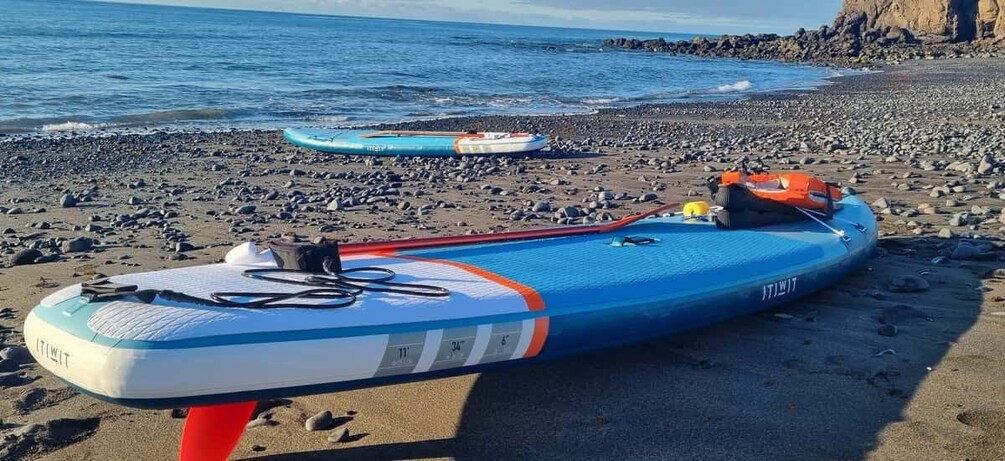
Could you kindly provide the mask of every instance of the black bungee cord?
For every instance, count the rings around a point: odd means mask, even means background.
[[[346,307],[356,303],[358,295],[368,292],[389,293],[423,297],[445,297],[451,294],[446,288],[431,285],[391,282],[396,275],[393,270],[379,267],[364,267],[336,270],[337,262],[334,258],[326,257],[323,263],[323,274],[296,269],[274,268],[250,269],[244,271],[242,275],[250,279],[279,283],[306,286],[315,288],[293,293],[247,292],[215,292],[210,295],[214,303],[227,307],[237,307],[257,309],[294,307],[299,308],[326,309]],[[310,305],[282,303],[291,299],[316,299],[343,300],[339,302]],[[282,275],[297,275],[302,277],[296,278],[282,277]],[[345,274],[369,274],[375,275],[367,276],[354,276]],[[248,301],[237,301],[238,298],[251,299]]]

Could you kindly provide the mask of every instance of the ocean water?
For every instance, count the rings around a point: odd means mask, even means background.
[[[0,0],[0,133],[54,132],[96,129],[111,131],[141,128],[205,128],[252,127],[273,128],[307,125],[344,126],[464,115],[582,113],[606,107],[741,96],[754,92],[813,87],[823,84],[832,70],[774,63],[683,57],[605,49],[601,39],[615,36],[689,39],[688,35],[377,19],[135,5],[69,0]]]

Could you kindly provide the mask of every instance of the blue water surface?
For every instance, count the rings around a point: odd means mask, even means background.
[[[823,83],[832,70],[774,63],[688,57],[604,49],[601,39],[614,36],[646,38],[690,39],[687,35],[343,17],[123,4],[70,0],[0,0],[0,133],[55,131],[101,127],[112,130],[140,127],[281,127],[293,125],[354,125],[463,115],[581,113],[604,107],[729,97],[760,91],[813,87]]]

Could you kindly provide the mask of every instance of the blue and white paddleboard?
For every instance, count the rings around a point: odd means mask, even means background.
[[[540,150],[547,146],[547,138],[540,135],[521,133],[498,133],[490,132],[480,133],[405,131],[374,131],[298,128],[289,128],[284,130],[284,138],[293,145],[329,153],[377,156],[401,156],[450,157],[460,155],[493,155],[526,153]]]
[[[876,222],[871,210],[856,197],[847,197],[833,220],[800,222],[748,230],[724,231],[707,222],[690,222],[679,216],[640,220],[611,232],[497,243],[468,243],[456,246],[353,254],[343,257],[343,267],[375,266],[394,270],[398,282],[439,286],[450,290],[449,297],[433,298],[390,293],[363,292],[352,306],[335,309],[280,308],[251,309],[129,299],[93,303],[81,295],[81,285],[70,286],[48,296],[28,316],[24,329],[26,344],[40,364],[78,390],[104,400],[135,407],[174,408],[328,392],[470,373],[586,352],[673,333],[780,305],[827,287],[864,262],[877,244]],[[295,292],[304,288],[241,276],[246,269],[275,267],[269,258],[258,259],[227,258],[231,262],[111,277],[110,281],[155,290],[171,290],[206,299],[214,292]],[[303,306],[327,302],[302,298]],[[651,243],[617,245],[631,240]]]

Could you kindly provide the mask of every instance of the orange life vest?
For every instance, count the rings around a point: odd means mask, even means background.
[[[828,202],[828,190],[832,201],[836,203],[843,198],[840,189],[832,186],[828,186],[824,181],[803,173],[755,174],[747,174],[737,171],[723,173],[721,180],[721,186],[727,186],[737,184],[745,186],[755,195],[761,198],[778,202],[786,205],[803,208],[825,210]]]

